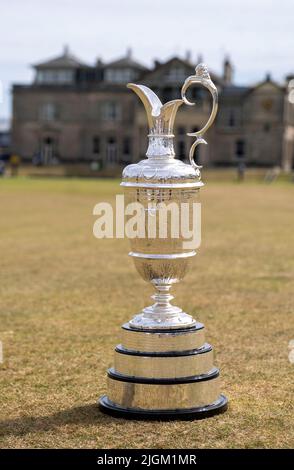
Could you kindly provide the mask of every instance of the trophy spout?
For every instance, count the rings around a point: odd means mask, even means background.
[[[176,115],[178,108],[184,103],[184,99],[177,99],[163,104],[156,94],[146,86],[130,83],[126,86],[133,90],[138,95],[144,106],[146,112],[150,135],[161,137],[173,137],[173,128]]]
[[[162,107],[162,103],[158,97],[151,89],[146,86],[129,83],[127,87],[135,92],[143,103],[147,116],[148,124],[150,129],[153,127],[155,118],[159,116]]]

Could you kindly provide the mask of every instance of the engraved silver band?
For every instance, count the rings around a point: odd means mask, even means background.
[[[115,371],[121,374],[131,375],[138,377],[163,378],[169,378],[184,377],[196,375],[202,375],[213,368],[213,354],[212,349],[207,343],[203,348],[193,353],[185,355],[156,356],[152,355],[148,356],[139,354],[135,355],[120,352],[120,348],[116,348],[114,362]]]
[[[140,383],[134,382],[127,382],[121,381],[108,377],[108,397],[111,402],[129,409],[136,408],[148,410],[180,409],[197,407],[209,405],[217,400],[219,396],[219,380],[218,376],[209,380],[187,383],[163,384]]]
[[[150,332],[142,331],[131,328],[127,324],[123,325],[121,335],[121,343],[125,348],[136,351],[149,352],[156,352],[183,351],[201,348],[205,342],[205,329],[201,323],[196,323],[196,326],[192,328],[181,330],[175,330],[171,332],[166,332],[162,331],[158,332],[154,331]]]
[[[181,253],[165,254],[155,254],[149,253],[129,252],[129,256],[137,258],[161,260],[162,259],[175,259],[188,258],[196,255],[196,251],[192,250],[194,251]]]
[[[166,189],[171,189],[192,188],[199,188],[205,185],[201,182],[181,183],[145,183],[139,182],[141,183],[131,182],[123,182],[119,184],[125,187],[150,188],[161,189],[159,188]]]

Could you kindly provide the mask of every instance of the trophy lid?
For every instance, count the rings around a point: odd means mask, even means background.
[[[206,67],[204,64],[199,64],[196,68],[196,74],[187,78],[182,88],[182,99],[177,99],[163,104],[156,94],[150,89],[144,85],[139,85],[130,83],[126,86],[131,89],[138,95],[142,102],[146,111],[149,128],[149,142],[146,156],[148,157],[138,163],[129,165],[124,169],[122,177],[123,177],[122,186],[131,187],[160,188],[198,188],[204,185],[201,180],[200,167],[194,162],[193,157],[194,151],[197,145],[201,143],[207,144],[202,136],[214,120],[217,109],[217,93],[216,88],[212,82]],[[209,119],[205,126],[199,131],[187,135],[197,137],[191,148],[189,156],[190,160],[190,164],[185,163],[175,158],[173,143],[174,136],[173,131],[173,127],[177,111],[182,104],[193,105],[194,103],[189,102],[185,95],[187,90],[190,85],[200,83],[209,89],[213,96],[213,108]]]

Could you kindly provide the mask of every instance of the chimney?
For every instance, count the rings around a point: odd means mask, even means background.
[[[191,57],[192,59],[191,50],[187,50],[186,53],[186,54],[185,58],[186,62],[191,63]]]
[[[69,47],[68,45],[64,45],[63,50],[63,54],[65,57],[69,56]]]
[[[129,46],[129,48],[127,48],[127,58],[130,59],[132,58],[132,50]]]
[[[97,57],[96,63],[96,67],[103,67],[103,61],[101,57]]]
[[[228,56],[226,57],[225,57],[223,65],[223,78],[226,85],[228,85],[232,84],[233,80],[233,67]]]

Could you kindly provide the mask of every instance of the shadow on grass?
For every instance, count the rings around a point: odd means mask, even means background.
[[[0,421],[0,436],[4,437],[9,435],[20,436],[35,432],[46,432],[66,425],[75,424],[87,426],[101,424],[108,424],[113,423],[113,419],[100,412],[97,404],[90,404],[83,406],[75,407],[61,411],[48,416],[38,417],[31,417],[27,416]],[[120,425],[120,420],[116,418],[116,423]]]

